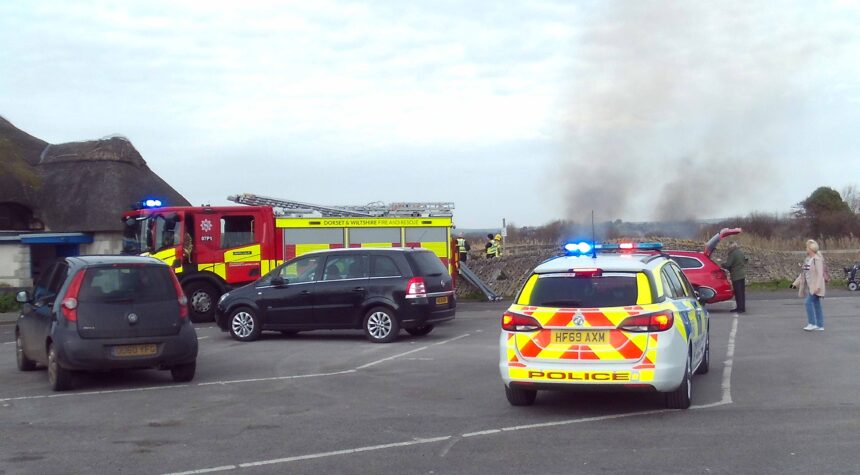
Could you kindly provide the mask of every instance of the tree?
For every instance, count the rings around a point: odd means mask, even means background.
[[[797,215],[806,220],[813,236],[837,236],[847,234],[853,226],[856,217],[837,190],[827,187],[819,187],[808,197],[797,205]]]
[[[856,185],[852,184],[844,187],[841,194],[843,199],[854,214],[860,214],[860,191]]]

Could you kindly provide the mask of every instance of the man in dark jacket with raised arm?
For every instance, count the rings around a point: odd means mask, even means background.
[[[732,284],[734,291],[736,306],[732,311],[739,313],[745,313],[745,294],[746,258],[736,241],[729,242],[729,252],[726,261],[721,267],[729,271]]]

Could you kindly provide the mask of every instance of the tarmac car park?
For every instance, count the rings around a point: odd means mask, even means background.
[[[729,313],[730,304],[709,305],[711,370],[694,378],[693,404],[685,412],[665,408],[662,392],[544,391],[533,407],[511,407],[505,397],[498,371],[500,318],[511,302],[457,302],[457,319],[420,338],[406,335],[387,345],[366,344],[362,330],[310,331],[289,337],[265,332],[255,344],[240,344],[211,324],[194,324],[200,344],[197,371],[192,383],[173,383],[156,371],[82,373],[75,390],[55,394],[45,383],[45,371],[19,372],[15,366],[14,318],[0,328],[0,412],[4,422],[0,427],[0,471],[7,473],[216,473],[239,474],[286,473],[721,473],[855,473],[860,460],[860,434],[857,430],[860,384],[850,373],[860,329],[857,311],[860,293],[833,287],[824,305],[832,332],[803,333],[803,303],[791,289],[751,293],[746,316]]]

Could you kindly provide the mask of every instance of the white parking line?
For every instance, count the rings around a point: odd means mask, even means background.
[[[253,462],[249,462],[204,469],[181,472],[177,472],[169,475],[189,475],[234,470],[245,468],[322,458],[405,446],[438,442],[450,440],[456,437],[466,438],[495,435],[515,431],[536,429],[625,418],[681,411],[676,409],[658,409],[653,410],[555,421],[490,429],[461,434],[460,436],[450,435],[388,444],[325,452]],[[722,384],[722,399],[718,402],[704,405],[692,406],[689,409],[703,409],[732,403],[731,392],[731,374],[737,331],[738,319],[735,315],[732,325],[727,346],[727,354],[723,371]],[[441,344],[468,336],[466,334],[435,344]],[[398,357],[428,348],[424,347],[394,357]],[[446,454],[449,447],[442,454]]]
[[[425,350],[431,346],[445,344],[471,335],[467,333],[446,340],[381,359],[350,369],[334,372],[270,377],[215,381],[194,384],[163,386],[101,391],[60,393],[45,395],[27,396],[4,398],[0,398],[0,402],[40,399],[86,395],[97,395],[177,388],[183,388],[197,386],[209,386],[238,384],[259,382],[314,378],[356,373],[361,370],[414,353]]]
[[[722,391],[722,397],[720,401],[713,403],[701,405],[691,406],[691,409],[700,409],[720,406],[732,403],[731,388],[731,378],[733,365],[733,361],[738,324],[738,314],[735,314],[734,316],[727,346],[726,358],[724,364],[721,387]]]

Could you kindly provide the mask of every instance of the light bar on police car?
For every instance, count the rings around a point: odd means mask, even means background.
[[[643,242],[639,243],[604,243],[596,244],[595,247],[598,251],[617,250],[638,250],[657,251],[661,250],[663,246],[662,243],[656,242]]]

